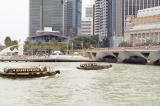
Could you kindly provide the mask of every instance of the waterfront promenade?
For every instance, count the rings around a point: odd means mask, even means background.
[[[89,62],[93,60],[91,60],[87,57],[85,57],[78,55],[52,55],[50,56],[1,56],[0,59],[1,62],[9,61],[10,62],[14,61],[18,62],[18,61],[33,62]]]
[[[138,63],[148,64],[146,63],[153,64],[160,64],[160,46],[138,46],[136,47],[126,47],[108,48],[97,48],[88,50],[87,49],[85,54],[86,56],[86,57],[79,55],[59,55],[41,56],[0,56],[0,61],[2,62],[7,61],[11,62],[12,61],[16,61],[16,62],[20,61],[31,62],[112,62],[117,63],[115,62],[125,63],[127,62],[132,63],[133,60],[133,63]]]

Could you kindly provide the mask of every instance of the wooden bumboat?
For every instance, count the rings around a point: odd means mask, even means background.
[[[39,77],[52,76],[58,74],[60,74],[60,71],[59,70],[53,71],[50,69],[48,68],[47,70],[47,67],[42,68],[44,69],[36,68],[7,68],[9,69],[5,68],[4,71],[5,72],[0,72],[0,76],[4,77],[13,78],[35,78]]]
[[[107,69],[112,67],[112,65],[99,65],[95,63],[85,63],[87,64],[82,64],[78,67],[77,68],[77,69],[90,70],[96,70]]]

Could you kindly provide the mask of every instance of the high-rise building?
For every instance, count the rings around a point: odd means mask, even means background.
[[[63,21],[62,22],[63,18],[63,0],[30,0],[30,28],[29,35],[32,36],[36,36],[36,32],[39,30],[43,30],[46,27],[51,27],[52,29],[52,30],[56,31],[60,31],[61,33],[62,29]]]
[[[138,10],[137,16],[131,19],[130,18],[130,22],[127,27],[129,28],[125,31],[124,37],[124,40],[128,42],[132,43],[133,46],[139,45],[150,44],[155,44],[160,42],[160,6],[156,6],[158,7],[147,8],[147,9]]]
[[[63,17],[64,15],[63,20],[63,32],[65,33],[62,33],[66,36],[70,36],[71,37],[79,34],[80,30],[79,32],[81,25],[81,11],[82,1],[80,0],[64,0],[64,10]]]
[[[128,26],[129,20],[137,16],[138,10],[139,10],[152,7],[159,6],[160,4],[160,0],[112,0],[112,36],[114,36],[112,40],[114,40],[111,42],[114,42],[116,41],[117,37],[119,38],[120,36],[123,37],[126,30],[128,30],[129,27]],[[113,46],[115,45],[112,43],[112,47]]]
[[[89,6],[85,8],[85,17],[93,17],[93,6]]]
[[[101,41],[106,38],[112,36],[110,34],[112,29],[111,28],[112,21],[111,18],[112,14],[111,13],[111,9],[112,5],[111,4],[111,0],[101,0],[101,12],[100,16],[101,14],[100,21],[100,28],[99,32],[100,30],[99,35],[99,40]]]
[[[92,5],[88,6],[85,8],[85,16],[81,22],[81,35],[94,35],[94,29],[93,26],[94,28],[93,21],[94,20],[93,17],[94,19],[93,10],[94,6]]]
[[[94,20],[95,30],[95,35],[99,35],[101,41],[105,37],[110,37],[111,44],[116,41],[116,39],[124,36],[124,31],[128,28],[126,27],[129,19],[136,16],[138,10],[152,7],[159,6],[160,4],[160,0],[95,0],[95,16]],[[115,37],[116,35],[117,37]],[[114,39],[111,39],[112,38]]]
[[[122,26],[125,31],[126,28],[127,30],[126,25],[128,18],[129,18],[133,17],[137,15],[138,11],[139,10],[147,8],[155,7],[156,6],[160,6],[160,0],[123,0],[123,6],[122,4],[123,8],[123,13],[124,17],[123,22],[124,22],[124,26]]]
[[[75,30],[73,33],[72,29],[73,31],[73,5],[72,0],[65,0],[64,3],[64,11],[63,16],[64,14],[63,19],[63,35],[67,36],[68,35],[73,34],[74,36],[75,32]]]
[[[94,15],[94,25],[95,29],[94,27],[94,33],[95,35],[99,35],[100,29],[100,25],[101,11],[101,0],[95,0],[95,7],[94,12],[95,10]]]
[[[99,41],[101,42],[106,38],[110,37],[111,36],[112,26],[111,28],[112,24],[112,16],[111,11],[112,13],[111,9],[112,11],[112,3],[111,1],[113,0],[96,0],[95,2],[95,6],[94,21],[95,35],[98,35],[99,37]]]
[[[93,19],[91,18],[86,18],[82,20],[81,23],[81,35],[93,35]]]

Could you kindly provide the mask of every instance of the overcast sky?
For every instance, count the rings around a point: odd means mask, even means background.
[[[1,0],[0,3],[0,44],[2,44],[5,37],[7,36],[11,36],[12,39],[17,40],[26,40],[24,39],[28,36],[29,28],[29,0]],[[95,0],[83,0],[83,12],[85,7],[93,2]]]

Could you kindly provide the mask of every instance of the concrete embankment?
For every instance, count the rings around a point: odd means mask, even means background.
[[[54,56],[28,56],[18,57],[8,56],[1,58],[0,59],[1,62],[6,62],[4,61],[13,62],[18,62],[22,61],[23,62],[93,62],[93,60],[91,60],[87,57],[79,56],[61,55],[56,56],[56,55]]]

